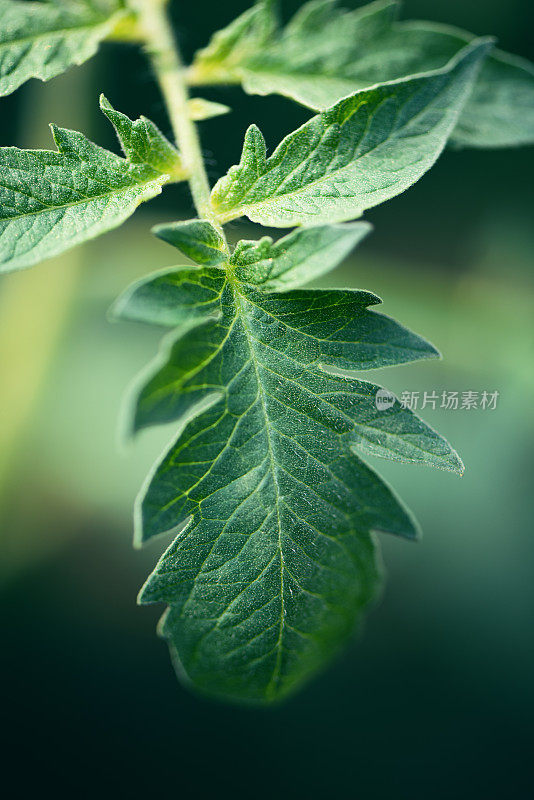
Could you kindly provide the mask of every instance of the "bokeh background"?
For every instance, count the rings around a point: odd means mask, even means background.
[[[159,555],[160,544],[141,552],[131,550],[132,503],[147,470],[171,435],[169,428],[150,432],[125,451],[117,447],[116,427],[123,389],[154,352],[159,335],[144,326],[108,324],[105,312],[116,294],[139,275],[175,263],[173,250],[147,233],[154,222],[193,216],[185,188],[169,188],[119,230],[33,270],[3,277],[0,286],[0,579],[3,760],[18,778],[18,797],[52,789],[56,796],[91,797],[333,796],[382,800],[529,798],[533,796],[534,540],[533,509],[534,389],[533,361],[534,327],[532,149],[446,152],[431,173],[404,195],[367,214],[377,229],[350,259],[328,278],[328,285],[367,288],[383,297],[385,311],[427,337],[442,350],[445,359],[374,373],[373,378],[396,391],[499,391],[496,410],[423,410],[422,415],[458,448],[468,468],[463,479],[413,466],[374,462],[417,514],[426,535],[419,545],[381,537],[388,577],[384,598],[370,613],[364,633],[327,673],[282,707],[258,712],[201,700],[177,684],[165,646],[153,632],[161,609],[135,607],[136,592]],[[106,45],[97,59],[47,84],[32,82],[1,102],[0,144],[50,148],[49,121],[83,130],[101,144],[115,148],[114,135],[96,108],[99,91],[132,117],[145,113],[170,132],[161,102],[145,62],[134,48]],[[253,120],[261,126],[270,147],[308,117],[306,111],[280,98],[249,98],[235,88],[203,93],[233,107],[233,114],[200,125],[212,181],[238,160],[244,128]],[[479,34],[497,34],[502,47],[530,58],[534,11],[530,0],[406,0],[403,16],[450,22]],[[192,4],[173,4],[181,43],[187,56],[247,5],[241,0],[198,0]],[[230,236],[255,235],[252,226],[234,224]]]

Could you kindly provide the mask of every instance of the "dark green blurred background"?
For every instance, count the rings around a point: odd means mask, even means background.
[[[282,708],[265,711],[244,710],[200,700],[177,685],[165,646],[153,632],[161,609],[135,607],[135,594],[160,553],[155,545],[140,553],[131,549],[131,511],[134,497],[152,461],[170,436],[170,429],[150,432],[125,453],[117,448],[115,431],[123,388],[155,351],[157,333],[137,325],[108,325],[104,313],[116,294],[137,276],[175,262],[172,250],[147,233],[155,221],[193,216],[186,189],[172,187],[116,232],[35,269],[2,278],[0,289],[0,489],[2,649],[2,757],[18,779],[17,797],[51,790],[59,797],[226,796],[339,797],[404,800],[526,798],[533,797],[534,540],[533,512],[534,378],[532,365],[534,329],[532,150],[524,150],[446,152],[431,173],[404,195],[368,214],[377,230],[327,283],[373,290],[384,299],[384,310],[431,340],[444,352],[444,360],[374,373],[374,378],[396,391],[500,391],[497,410],[423,411],[424,418],[450,438],[467,463],[463,479],[417,467],[374,461],[417,514],[426,535],[418,545],[381,537],[389,577],[382,602],[370,613],[364,634],[325,675]],[[113,133],[96,109],[99,91],[130,116],[146,114],[170,131],[147,66],[134,49],[106,46],[98,59],[45,85],[33,82],[1,103],[0,143],[50,147],[49,121],[84,130],[103,145],[115,148]],[[250,98],[233,88],[203,93],[234,108],[232,115],[200,124],[212,181],[238,160],[244,128],[253,121],[261,125],[270,147],[307,117],[306,111],[280,98]],[[453,23],[480,34],[497,34],[502,47],[528,57],[534,10],[530,0],[408,0],[403,15]],[[199,0],[192,4],[173,4],[186,56],[246,6],[244,2]],[[231,236],[255,234],[253,227],[235,224]]]

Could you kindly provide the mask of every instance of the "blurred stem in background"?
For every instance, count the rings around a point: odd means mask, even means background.
[[[76,294],[76,288],[84,259],[84,249],[80,247],[33,270],[15,273],[4,277],[0,297],[0,384],[2,388],[2,400],[0,417],[0,520],[4,513],[7,489],[11,475],[17,469],[17,449],[24,436],[38,400]],[[68,125],[90,133],[92,110],[86,99],[93,84],[93,69],[90,63],[83,67],[72,70],[52,82],[31,81],[24,90],[24,104],[19,135],[16,144],[21,147],[52,149],[49,123],[67,118]],[[2,524],[3,551],[18,547],[18,540],[10,541],[13,526]]]
[[[41,271],[17,274],[4,279],[5,283],[0,296],[0,379],[2,387],[2,412],[0,416],[0,513],[5,488],[10,473],[16,465],[16,453],[18,441],[22,437],[37,400],[70,309],[83,258],[78,249],[76,256],[69,256],[58,259],[50,266]],[[9,528],[2,525],[3,535],[9,535]]]

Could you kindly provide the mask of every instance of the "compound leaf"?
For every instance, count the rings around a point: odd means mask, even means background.
[[[350,220],[361,215],[363,211],[399,194],[418,180],[434,163],[445,145],[475,79],[478,67],[492,45],[489,40],[481,40],[468,46],[443,69],[427,75],[384,84],[351,95],[310,120],[285,138],[267,160],[263,135],[255,125],[247,130],[240,163],[219,180],[212,192],[212,209],[222,223],[245,214],[252,221],[275,227],[308,226]]]
[[[128,158],[122,158],[94,144],[80,133],[51,126],[58,152],[42,150],[21,150],[15,147],[0,148],[0,272],[28,267],[118,226],[132,214],[139,204],[160,193],[162,185],[170,180],[182,180],[184,176],[178,152],[168,143],[153,124],[143,119],[133,123],[127,117],[114,111],[108,103],[104,110],[116,127]]]
[[[337,8],[336,0],[313,0],[303,6],[284,29],[280,29],[271,10],[271,23],[260,47],[256,46],[253,40],[234,37],[231,48],[213,52],[209,60],[204,55],[209,49],[198,53],[189,72],[190,82],[194,84],[219,83],[241,83],[246,91],[253,94],[279,93],[316,110],[323,110],[355,91],[378,83],[407,77],[443,67],[460,49],[475,38],[472,34],[450,26],[424,22],[396,22],[398,3],[394,0],[379,0],[354,11]],[[528,61],[495,50],[483,64],[472,93],[460,115],[452,137],[453,143],[477,147],[497,147],[532,143],[534,139],[534,66]],[[260,1],[249,16],[258,20],[268,12]]]
[[[330,370],[361,370],[437,356],[435,348],[389,318],[368,309],[380,299],[365,291],[299,290],[271,293],[238,279],[234,263],[218,267],[171,269],[138,282],[116,303],[115,316],[173,327],[165,339],[159,357],[139,381],[132,405],[132,430],[175,420],[181,432],[151,474],[137,504],[137,544],[169,531],[179,532],[141,591],[140,603],[168,602],[160,631],[168,641],[179,673],[202,691],[240,701],[268,703],[285,696],[323,667],[351,634],[380,583],[373,531],[385,531],[415,539],[418,530],[411,516],[388,487],[361,459],[360,452],[461,471],[461,461],[445,440],[392,397],[390,407],[380,411],[375,397],[380,387]],[[237,253],[253,252],[249,241],[235,248]],[[317,247],[324,247],[324,232],[317,231]],[[277,245],[258,243],[258,251],[275,249]]]
[[[23,2],[16,0],[0,0],[0,96],[9,94],[30,78],[51,79],[71,66],[83,63],[95,53],[100,42],[109,35],[125,13],[123,3],[118,0],[82,0],[66,3],[42,2]]]

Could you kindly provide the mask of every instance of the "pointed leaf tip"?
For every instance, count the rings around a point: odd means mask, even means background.
[[[100,108],[114,128],[122,149],[127,159],[133,164],[145,164],[162,174],[166,174],[174,181],[180,181],[185,179],[186,175],[179,152],[152,121],[143,116],[134,121],[123,113],[116,110],[105,96],[100,94]]]

